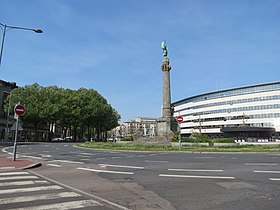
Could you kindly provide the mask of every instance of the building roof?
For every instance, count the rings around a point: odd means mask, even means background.
[[[11,86],[11,88],[16,88],[17,86],[15,82],[9,82],[2,80],[0,80],[0,86]]]
[[[271,82],[267,83],[257,84],[254,85],[244,86],[233,88],[221,90],[215,91],[210,92],[197,95],[185,98],[178,101],[172,103],[173,106],[176,105],[182,104],[187,101],[195,101],[199,99],[204,97],[205,100],[210,98],[214,98],[223,97],[222,93],[230,91],[238,90],[247,88],[251,88],[265,86],[272,85],[276,85],[276,84],[280,86],[280,82]],[[212,95],[216,97],[208,97]],[[237,93],[234,95],[238,95]],[[259,92],[258,90],[257,92]],[[218,96],[219,95],[221,96]]]

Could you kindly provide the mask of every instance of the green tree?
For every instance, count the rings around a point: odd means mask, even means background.
[[[82,138],[87,134],[87,138],[90,139],[95,130],[99,135],[101,132],[105,133],[109,130],[117,126],[120,116],[115,109],[113,109],[106,99],[95,90],[91,89],[81,88],[77,90],[65,89],[55,86],[43,87],[35,83],[35,84],[17,88],[12,91],[11,103],[11,107],[14,107],[16,103],[20,102],[22,104],[26,106],[26,113],[22,118],[23,121],[31,124],[35,131],[35,137],[37,140],[37,131],[40,124],[47,124],[52,128],[54,124],[62,129],[65,138],[65,132],[67,129],[76,140],[77,137]],[[7,98],[5,102],[5,109],[8,109],[9,98]],[[49,138],[53,138],[53,133],[51,130]]]

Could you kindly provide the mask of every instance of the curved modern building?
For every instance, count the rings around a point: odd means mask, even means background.
[[[193,133],[199,133],[206,134],[210,137],[223,137],[224,135],[223,130],[241,130],[247,127],[254,131],[258,130],[273,129],[273,137],[278,137],[280,133],[280,82],[274,82],[272,83],[268,83],[248,86],[216,91],[190,97],[183,99],[172,104],[174,111],[174,117],[181,115],[184,120],[180,125],[181,133],[182,137],[188,137]]]

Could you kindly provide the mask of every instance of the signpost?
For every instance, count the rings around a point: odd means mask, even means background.
[[[183,121],[183,117],[182,116],[178,116],[177,115],[176,120],[178,123],[182,123]]]
[[[178,128],[179,138],[178,136],[179,140],[179,150],[181,150],[181,136],[180,127],[180,123],[184,122],[183,121],[183,117],[179,115],[179,116],[176,117],[176,120],[178,124]]]
[[[14,110],[16,114],[16,115],[20,116],[24,115],[25,111],[25,107],[24,106],[20,104],[16,104],[15,108],[14,109]]]
[[[17,143],[17,133],[19,126],[19,116],[21,116],[25,114],[25,110],[26,111],[24,106],[19,103],[15,105],[14,109],[16,122],[15,127],[15,135],[14,144],[13,157],[13,161],[17,160],[16,159],[16,155]]]

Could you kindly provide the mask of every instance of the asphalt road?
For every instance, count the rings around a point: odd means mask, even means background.
[[[280,199],[280,167],[279,162],[280,154],[252,154],[200,153],[138,152],[93,150],[77,148],[70,143],[42,143],[18,146],[18,154],[23,157],[28,157],[42,162],[43,166],[29,171],[29,173],[55,183],[67,189],[78,193],[99,203],[103,208],[114,209],[189,209],[193,210],[200,209],[223,209],[232,210],[239,209],[270,210],[279,209]],[[2,152],[12,152],[12,148],[6,148]]]

